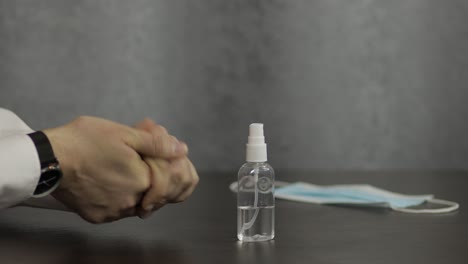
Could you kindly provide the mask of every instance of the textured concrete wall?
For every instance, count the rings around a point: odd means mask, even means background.
[[[148,116],[168,127],[171,132],[189,143],[192,158],[199,169],[236,169],[242,163],[248,124],[255,121],[265,123],[271,162],[276,168],[468,168],[468,2],[463,0],[400,0],[396,1],[348,0],[298,0],[174,1],[133,0],[93,1],[57,0],[0,0],[0,106],[12,109],[36,129],[59,125],[83,114],[100,116],[128,124]]]

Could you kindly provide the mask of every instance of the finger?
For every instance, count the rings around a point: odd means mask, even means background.
[[[139,178],[137,179],[132,180],[132,186],[136,187],[138,192],[142,193],[142,194],[150,189],[151,185],[151,170],[147,163],[143,160],[139,159],[134,162],[132,167],[131,174]]]
[[[137,123],[134,127],[138,129],[144,130],[148,132],[150,132],[152,127],[156,126],[157,125],[153,120],[149,118],[145,118],[145,119]]]
[[[199,177],[197,173],[195,168],[192,163],[188,159],[188,165],[190,172],[191,180],[191,184],[187,186],[183,192],[177,197],[177,200],[180,202],[184,201],[189,197],[190,197],[198,184],[199,180]]]
[[[183,156],[188,154],[188,148],[186,144],[178,141],[175,137],[171,136],[166,133],[161,132],[161,129],[157,128],[152,129],[151,133],[143,130],[131,128],[131,132],[126,140],[127,144],[142,156],[146,156],[154,158],[164,158],[168,159]]]
[[[182,201],[178,198],[191,186],[192,182],[192,177],[188,159],[184,158],[185,159],[171,160],[171,170],[172,190],[171,195],[168,201],[171,203],[178,203]]]
[[[160,125],[156,124],[153,120],[149,118],[145,118],[145,119],[141,121],[135,125],[135,128],[146,131],[150,133],[163,134],[168,134],[168,133],[167,129]]]
[[[135,128],[146,131],[151,133],[153,132],[158,133],[158,131],[152,131],[161,128],[160,134],[161,133],[167,134],[167,130],[163,127],[162,126],[158,126],[154,121],[148,118],[145,118],[144,120],[140,122],[135,125]],[[146,211],[148,210],[143,209],[141,202],[143,198],[142,196],[138,205],[135,209],[135,211],[136,215],[142,219],[145,219],[151,216],[153,212],[158,210],[164,206],[164,204],[162,203],[156,203],[151,211]]]
[[[151,185],[150,189],[146,193],[143,198],[141,202],[141,208],[145,211],[150,212],[154,209],[157,209],[161,204],[164,205],[166,200],[167,191],[169,183],[169,178],[166,174],[168,170],[167,171],[168,162],[165,160],[161,160],[147,159],[146,157],[145,162],[149,165],[151,173],[150,172]]]
[[[151,209],[153,210],[148,211],[144,209],[140,206],[136,209],[137,211],[136,210],[138,217],[140,217],[142,219],[146,219],[151,216],[154,212],[160,209],[166,205],[166,203],[162,201],[162,202],[155,203],[153,208]]]
[[[170,161],[149,159],[145,159],[151,169],[151,189],[147,191],[140,204],[138,211],[138,215],[143,219],[149,217],[154,211],[158,210],[167,203],[174,202],[175,198],[181,193],[181,188],[184,185],[180,184],[180,177],[186,170],[182,167],[187,165],[183,159],[179,159]]]
[[[140,122],[135,125],[135,128],[143,130],[153,134],[154,135],[170,135],[169,136],[173,143],[174,142],[180,143],[185,151],[182,151],[182,154],[188,155],[188,149],[185,143],[181,142],[175,137],[171,135],[168,134],[168,133],[167,129],[162,126],[155,123],[152,119],[146,118],[144,120]],[[182,157],[180,156],[174,156],[173,158]]]
[[[192,163],[187,159],[180,159],[178,160],[173,160],[170,165],[167,163],[165,164],[172,167],[170,171],[172,171],[170,174],[171,178],[167,182],[165,190],[166,194],[164,199],[153,203],[153,207],[144,209],[142,205],[147,203],[145,202],[141,202],[141,206],[139,206],[137,210],[137,214],[140,218],[145,219],[152,215],[153,212],[158,210],[168,203],[168,202],[173,203],[181,202],[188,198],[193,192],[198,182],[198,176],[194,167]],[[175,173],[180,175],[176,177],[187,177],[190,179],[187,181],[182,179],[181,181],[177,180],[175,184],[170,180],[174,180]],[[151,166],[154,166],[154,161],[149,161],[152,162]],[[159,171],[156,168],[155,171]],[[148,194],[144,195],[147,196]]]

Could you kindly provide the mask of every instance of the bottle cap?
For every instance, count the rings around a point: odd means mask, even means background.
[[[246,162],[267,162],[267,147],[265,143],[264,133],[263,128],[263,123],[252,123],[249,127],[249,131],[248,142],[246,146]]]

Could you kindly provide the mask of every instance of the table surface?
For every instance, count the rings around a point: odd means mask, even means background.
[[[466,207],[467,203],[468,172],[444,171],[318,172],[307,172],[279,171],[276,180],[289,181],[302,180],[318,184],[367,183],[393,191],[411,194],[422,194],[431,193],[440,198],[460,202],[460,208],[457,212],[439,215],[419,215],[400,213],[385,209],[370,209],[306,204],[280,200],[276,200],[276,237],[274,241],[255,243],[240,243],[236,237],[236,195],[228,190],[228,185],[236,179],[236,173],[201,173],[199,186],[192,197],[183,203],[165,207],[148,219],[129,218],[108,224],[96,225],[88,224],[72,213],[30,208],[15,208],[0,211],[0,263],[172,263],[332,263],[468,263],[468,223]]]

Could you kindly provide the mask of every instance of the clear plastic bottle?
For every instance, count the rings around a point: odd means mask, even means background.
[[[238,218],[237,235],[239,240],[248,242],[259,241],[264,241],[273,239],[275,234],[274,221],[275,200],[274,199],[274,170],[267,162],[267,157],[266,146],[263,134],[263,124],[254,123],[249,126],[249,138],[247,146],[246,162],[240,169],[238,173]]]

